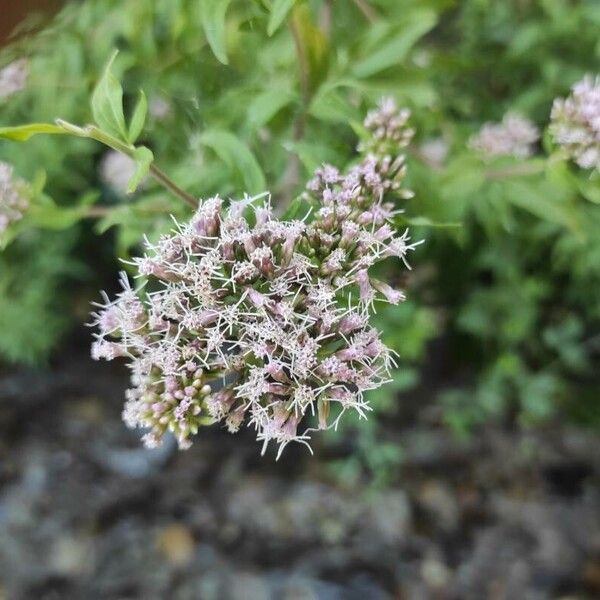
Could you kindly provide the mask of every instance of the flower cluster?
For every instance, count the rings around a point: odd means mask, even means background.
[[[25,59],[19,59],[0,69],[0,100],[5,99],[24,89],[27,80],[29,69],[29,62]]]
[[[29,203],[20,190],[20,185],[19,180],[15,178],[12,166],[4,162],[0,161],[0,235],[4,232],[10,224],[21,219],[29,206]]]
[[[448,142],[442,137],[427,140],[420,144],[419,151],[421,159],[428,165],[436,169],[442,168],[448,156],[450,148]]]
[[[469,147],[478,152],[486,158],[492,158],[500,156],[513,156],[517,158],[525,158],[531,156],[534,152],[534,146],[539,139],[540,135],[538,128],[528,119],[515,113],[507,113],[500,123],[486,123],[476,135],[472,136],[469,142]]]
[[[99,170],[99,175],[102,182],[108,187],[120,194],[125,194],[128,188],[129,182],[134,175],[136,166],[133,159],[115,150],[110,150],[104,154],[101,160]]]
[[[93,320],[100,330],[92,350],[94,358],[129,357],[132,375],[123,416],[128,426],[149,428],[143,440],[150,448],[159,444],[166,431],[173,431],[181,448],[190,447],[190,438],[203,425],[222,421],[232,433],[245,424],[255,428],[264,450],[271,439],[278,443],[280,453],[290,440],[308,444],[310,431],[333,426],[346,410],[356,410],[362,417],[369,409],[363,393],[387,382],[394,362],[391,350],[382,343],[379,332],[369,324],[369,311],[377,297],[398,304],[405,295],[369,275],[369,267],[389,256],[404,260],[413,247],[406,231],[397,236],[391,221],[395,213],[390,192],[405,198],[411,195],[400,187],[405,173],[404,157],[366,151],[360,163],[344,174],[331,166],[322,166],[309,184],[304,199],[314,204],[310,219],[282,221],[275,218],[267,195],[227,203],[217,196],[204,201],[190,220],[154,244],[147,242],[147,255],[134,261],[140,275],[148,279],[147,290],[142,299],[123,275],[123,290],[115,301],[103,304]],[[370,113],[366,126],[380,118],[388,124],[376,144],[364,144],[364,148],[378,148],[406,138],[405,115],[386,100],[379,113]]]
[[[551,124],[549,129],[555,141],[564,148],[568,155],[582,168],[600,168],[600,78],[593,78],[588,76],[573,86],[571,95],[565,99],[561,98],[555,99],[551,113]]]
[[[148,111],[151,117],[157,121],[162,121],[170,117],[172,113],[172,106],[168,99],[160,95],[156,95],[151,98],[149,104]]]

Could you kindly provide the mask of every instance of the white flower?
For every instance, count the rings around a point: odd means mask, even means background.
[[[109,150],[102,158],[100,165],[100,178],[105,185],[122,194],[126,193],[129,183],[135,172],[136,166],[134,160],[127,156],[114,150]]]

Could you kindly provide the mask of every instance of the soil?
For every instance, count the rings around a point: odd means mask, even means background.
[[[392,486],[375,490],[367,478],[354,485],[332,477],[322,463],[332,448],[317,448],[313,458],[301,447],[288,449],[277,464],[271,455],[262,457],[250,431],[233,436],[217,428],[207,428],[190,451],[178,452],[171,445],[156,451],[141,450],[136,433],[127,430],[119,418],[128,373],[118,366],[94,363],[79,346],[64,352],[47,371],[5,370],[0,376],[0,598],[21,599],[288,599],[531,599],[600,597],[600,444],[597,436],[559,424],[528,432],[488,427],[467,443],[458,441],[440,426],[429,423],[417,409],[395,433],[406,454]]]

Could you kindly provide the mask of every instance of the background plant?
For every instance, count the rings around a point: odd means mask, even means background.
[[[400,352],[404,364],[394,385],[371,400],[380,413],[357,438],[358,460],[383,474],[400,458],[397,439],[382,445],[379,431],[392,421],[399,401],[410,401],[425,362],[443,364],[440,380],[421,382],[441,408],[441,417],[462,433],[491,419],[532,424],[563,414],[586,426],[598,422],[598,381],[592,368],[598,354],[600,241],[598,180],[558,154],[545,134],[531,158],[481,157],[467,143],[486,121],[500,122],[507,112],[519,112],[545,131],[554,97],[566,95],[573,83],[598,70],[600,9],[594,1],[574,3],[565,0],[453,1],[259,2],[90,1],[66,6],[49,28],[19,40],[4,52],[4,63],[26,56],[30,67],[26,89],[0,101],[3,125],[51,121],[58,115],[76,124],[92,121],[87,99],[114,47],[121,49],[115,70],[125,89],[125,106],[133,110],[141,86],[147,92],[150,120],[139,142],[153,151],[161,167],[194,196],[273,190],[275,206],[284,206],[296,197],[310,172],[321,162],[348,163],[362,113],[385,93],[412,109],[417,135],[409,153],[409,186],[417,192],[404,215],[407,224],[423,226],[417,237],[427,238],[416,258],[420,268],[407,279],[394,271],[386,273],[411,289],[409,302],[378,314],[388,342]],[[127,257],[136,252],[143,232],[155,237],[170,227],[169,212],[180,218],[185,207],[149,180],[130,198],[100,175],[104,151],[83,139],[35,138],[25,147],[2,143],[0,154],[34,190],[42,168],[47,182],[32,204],[39,207],[34,228],[25,228],[6,250],[0,299],[18,312],[3,324],[2,347],[6,357],[19,360],[43,358],[107,274],[115,269],[111,256]],[[55,323],[32,345],[24,325],[32,315]],[[38,276],[25,278],[51,240],[54,271],[38,268]],[[47,230],[68,227],[69,237]],[[90,243],[91,229],[103,236]]]

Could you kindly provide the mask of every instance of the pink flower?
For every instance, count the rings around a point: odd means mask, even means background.
[[[200,427],[211,422],[222,422],[233,433],[244,424],[254,428],[265,449],[271,441],[279,445],[279,454],[292,441],[308,445],[311,422],[318,417],[318,428],[327,428],[331,403],[339,404],[338,419],[349,409],[364,417],[369,409],[363,394],[388,382],[392,356],[369,323],[369,312],[377,291],[390,302],[400,302],[404,294],[370,277],[369,268],[392,254],[403,258],[413,247],[406,232],[397,237],[391,219],[396,212],[390,195],[403,199],[409,195],[400,187],[405,174],[404,162],[397,153],[413,133],[405,126],[407,114],[388,101],[367,119],[374,138],[363,149],[362,161],[345,174],[330,165],[318,169],[305,194],[315,209],[301,221],[284,222],[275,218],[267,196],[227,203],[217,196],[202,203],[192,218],[156,244],[146,243],[147,254],[135,261],[139,273],[150,280],[148,291],[134,290],[123,275],[122,291],[112,303],[107,297],[93,317],[98,330],[92,352],[97,359],[127,355],[132,374],[123,417],[128,426],[149,429],[144,443],[155,446],[169,430],[182,448],[187,448]],[[386,156],[376,153],[385,146]]]

